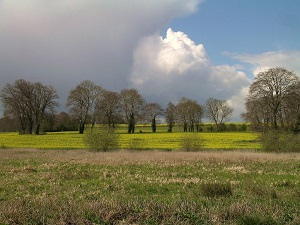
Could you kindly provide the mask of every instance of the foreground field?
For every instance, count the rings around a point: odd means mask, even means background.
[[[154,133],[145,132],[141,133],[132,134],[122,133],[119,134],[120,140],[120,149],[150,149],[173,150],[180,149],[180,140],[187,137],[185,135],[192,135],[199,139],[203,142],[204,148],[213,149],[256,149],[260,148],[260,144],[257,139],[259,135],[257,133],[243,132],[208,133],[198,133],[190,134],[179,132],[172,133],[162,132]],[[20,135],[17,133],[0,133],[0,148],[25,148],[48,149],[82,149],[86,148],[83,141],[83,135],[78,134],[78,132],[54,132],[52,133],[48,133],[44,135]]]
[[[132,151],[122,151],[107,153],[95,153],[82,150],[51,150],[1,149],[0,154],[0,224],[300,224],[300,184],[299,180],[300,166],[300,154],[272,154],[241,151],[203,152],[197,152],[188,153],[184,152]]]

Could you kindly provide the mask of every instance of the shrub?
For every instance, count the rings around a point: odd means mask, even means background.
[[[262,144],[263,150],[267,152],[299,152],[300,150],[300,139],[299,135],[293,134],[294,133],[285,132],[277,130],[272,130],[262,134],[260,139]]]
[[[211,182],[210,182],[209,183],[205,183],[201,185],[201,191],[202,195],[203,195],[210,198],[216,197],[220,197],[223,196],[227,197],[232,195],[232,189],[230,183]]]
[[[229,131],[237,131],[237,126],[235,124],[231,123],[229,124],[228,125],[226,130]]]
[[[277,199],[278,197],[276,190],[272,189],[268,188],[270,187],[264,186],[262,185],[252,181],[253,180],[247,180],[246,183],[246,190],[248,191],[251,196],[257,196],[261,198],[266,198]]]
[[[195,133],[185,133],[185,134],[180,140],[180,146],[183,151],[198,151],[203,149],[204,143],[203,139],[202,139]]]
[[[141,138],[131,138],[128,143],[128,149],[133,150],[141,150],[146,143],[146,140]]]
[[[243,132],[247,131],[247,126],[244,122],[239,128],[238,130]]]
[[[93,130],[93,132],[85,134],[84,138],[84,142],[89,149],[93,151],[106,151],[115,150],[119,149],[119,135],[115,133],[113,129],[104,129],[100,130]]]
[[[276,225],[277,223],[273,218],[268,215],[246,215],[238,219],[237,224],[246,225]]]
[[[227,129],[227,127],[225,123],[221,123],[217,126],[219,126],[219,130],[217,129],[219,132],[225,132]]]

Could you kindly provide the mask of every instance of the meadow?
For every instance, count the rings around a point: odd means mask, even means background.
[[[23,149],[0,149],[0,224],[300,224],[300,154],[292,153],[287,154],[263,153],[244,151],[168,152],[164,151],[134,151],[92,152],[85,150],[51,150]]]
[[[259,134],[250,132],[225,132],[221,133],[205,132],[186,134],[176,128],[173,133],[168,133],[163,126],[159,127],[157,133],[151,133],[150,126],[138,126],[136,134],[126,134],[126,127],[119,127],[117,131],[120,141],[120,150],[109,152],[94,152],[87,150],[83,140],[85,135],[81,135],[76,132],[49,133],[42,135],[20,135],[16,133],[0,133],[0,224],[10,225],[15,224],[60,224],[64,225],[91,224],[236,224],[300,224],[300,153],[265,153],[260,151]],[[186,152],[181,149],[179,142],[191,136],[200,140],[204,144],[200,152]],[[87,128],[86,133],[91,132]]]

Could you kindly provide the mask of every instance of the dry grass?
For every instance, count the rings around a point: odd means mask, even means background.
[[[171,152],[153,151],[131,151],[123,150],[112,152],[92,152],[84,150],[48,150],[26,149],[0,149],[0,158],[19,159],[26,159],[37,158],[47,160],[52,160],[58,162],[65,162],[95,164],[134,164],[157,163],[181,163],[202,161],[215,162],[258,162],[271,161],[300,160],[300,153],[266,153],[246,151],[214,151],[192,152],[187,152],[175,151]]]
[[[193,152],[134,151],[92,152],[85,150],[48,150],[26,149],[0,149],[0,224],[217,224],[300,224],[300,194],[299,172],[300,153],[295,154],[262,153],[251,151],[215,151]]]

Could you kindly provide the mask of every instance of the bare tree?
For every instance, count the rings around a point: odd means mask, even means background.
[[[163,110],[161,106],[157,103],[147,103],[143,108],[145,116],[148,121],[151,121],[152,132],[156,132],[156,118],[157,116],[162,114]]]
[[[70,91],[67,100],[67,106],[70,107],[70,111],[72,115],[76,118],[79,124],[79,133],[82,134],[84,133],[85,124],[86,124],[88,117],[92,117],[92,124],[94,124],[95,108],[96,103],[99,98],[101,97],[102,91],[102,87],[94,84],[94,83],[88,80],[85,80],[79,84],[73,89]]]
[[[135,121],[136,117],[140,114],[143,106],[145,102],[144,98],[140,95],[136,89],[123,89],[120,93],[121,99],[120,97],[121,103],[121,107],[124,113],[124,115],[128,123],[128,133],[134,133],[135,129]]]
[[[264,131],[267,129],[270,122],[270,117],[271,113],[269,108],[265,106],[263,99],[253,99],[247,98],[245,104],[246,112],[241,115],[244,120],[250,122],[251,122],[251,126],[253,130],[258,131]]]
[[[10,116],[19,118],[22,133],[27,133],[32,134],[34,129],[34,134],[39,134],[41,124],[46,114],[53,114],[55,109],[59,104],[55,101],[58,97],[56,90],[51,86],[47,86],[40,83],[33,83],[20,79],[21,80],[16,80],[14,84],[7,84],[3,89],[0,96],[4,105],[5,114]]]
[[[58,95],[55,89],[51,86],[47,86],[43,85],[40,83],[35,83],[33,89],[33,94],[31,104],[30,104],[34,115],[35,123],[35,134],[39,134],[40,126],[41,128],[41,123],[47,113],[48,114],[53,115],[58,104],[54,99],[58,99]]]
[[[178,123],[183,124],[184,130],[184,132],[191,131],[189,132],[194,132],[195,130],[195,125],[198,132],[199,130],[199,126],[201,122],[201,120],[203,116],[203,111],[204,113],[203,107],[194,100],[183,97],[176,106],[176,110],[177,118]]]
[[[282,105],[282,116],[283,120],[281,124],[281,126],[287,126],[287,128],[295,133],[299,133],[300,131],[300,80],[297,84],[290,87],[291,90],[287,95]]]
[[[1,99],[3,103],[4,109],[4,115],[6,116],[15,117],[19,119],[20,123],[20,133],[27,133],[31,134],[33,129],[33,121],[29,105],[29,101],[28,97],[30,97],[31,89],[31,83],[22,79],[18,80],[16,80],[14,84],[6,84],[4,88],[2,89],[1,94]]]
[[[186,132],[187,132],[188,118],[188,116],[186,112],[186,104],[187,98],[181,98],[179,102],[176,106],[176,119],[178,126],[179,124],[179,129],[183,124],[183,131]]]
[[[116,93],[118,92],[113,92],[105,90],[104,90],[101,98],[97,101],[96,108],[97,115],[102,115],[106,118],[106,122],[107,122],[109,128],[115,128],[115,123],[120,114],[120,94]]]
[[[192,107],[193,109],[193,113],[191,114],[191,118],[193,118],[193,122],[196,127],[196,131],[198,132],[200,131],[200,127],[202,120],[202,119],[204,115],[204,107],[196,102],[195,102]]]
[[[292,98],[291,96],[294,96],[293,91],[299,82],[299,79],[294,73],[283,68],[272,68],[268,70],[259,73],[252,84],[250,86],[249,90],[249,94],[246,100],[246,106],[248,114],[253,116],[255,107],[257,106],[257,102],[259,101],[263,108],[265,112],[269,113],[264,115],[266,116],[265,121],[268,126],[270,122],[272,129],[277,129],[279,125],[284,126],[284,111],[289,107],[288,100]],[[247,105],[252,105],[252,107],[247,107]]]
[[[166,121],[168,125],[168,132],[172,132],[173,126],[175,125],[176,119],[176,106],[171,102],[169,102],[166,109],[165,108],[165,113]]]
[[[225,122],[229,120],[233,112],[233,108],[229,106],[228,102],[225,100],[221,100],[213,98],[210,98],[206,100],[205,113],[206,117],[210,119],[211,121],[215,123],[217,130],[217,131],[221,131],[222,126]]]

